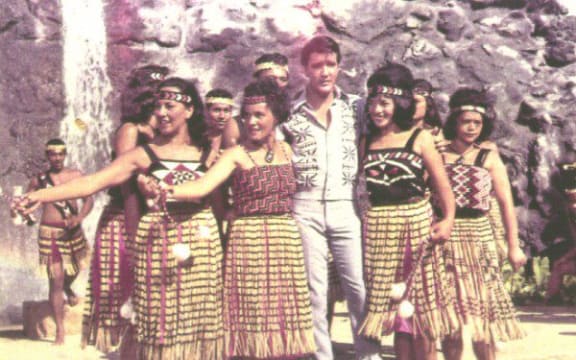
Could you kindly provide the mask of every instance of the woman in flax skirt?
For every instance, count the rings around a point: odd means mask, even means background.
[[[231,224],[225,262],[224,304],[228,354],[232,359],[289,359],[308,358],[315,350],[310,303],[300,234],[291,212],[291,196],[295,191],[295,179],[292,170],[290,145],[275,139],[274,130],[276,125],[289,116],[289,98],[272,81],[249,84],[245,89],[242,107],[242,117],[246,131],[246,140],[224,152],[213,167],[199,180],[169,188],[167,196],[180,200],[201,199],[231,176],[234,201],[235,218]]]
[[[128,253],[141,214],[142,206],[134,178],[121,185],[111,188],[109,192],[110,200],[102,212],[97,229],[86,296],[87,300],[83,318],[82,347],[93,345],[99,350],[106,353],[116,350],[120,344],[122,336],[128,332],[129,320],[121,318],[120,309],[131,293],[133,280],[131,264]],[[157,125],[157,121],[152,114],[154,103],[153,93],[156,86],[168,72],[167,68],[155,65],[147,65],[133,70],[129,78],[127,87],[122,96],[122,123],[115,133],[113,158],[148,142],[154,138]]]
[[[495,359],[495,342],[517,339],[523,336],[510,297],[503,284],[493,232],[488,216],[492,192],[502,210],[502,220],[505,226],[509,261],[516,270],[526,262],[526,257],[519,246],[517,222],[508,178],[505,166],[496,152],[479,146],[491,133],[495,119],[494,112],[484,93],[473,89],[460,89],[452,95],[449,103],[451,111],[444,127],[444,135],[450,142],[443,153],[445,165],[456,198],[457,212],[451,238],[446,244],[446,263],[452,287],[457,291],[457,310],[464,323],[469,325],[471,329],[474,353],[478,359]],[[443,340],[443,351],[447,359],[460,359],[462,355],[462,334],[458,333]]]
[[[216,221],[207,203],[201,202],[193,204],[187,203],[169,202],[163,204],[159,210],[150,210],[140,221],[134,242],[135,282],[133,293],[137,347],[133,357],[139,359],[161,359],[220,360],[225,358],[224,333],[222,317],[222,251]],[[30,193],[14,201],[14,206],[24,213],[29,213],[41,203],[84,196],[112,186],[120,185],[139,172],[148,173],[166,186],[178,184],[203,176],[205,169],[204,161],[210,150],[205,135],[205,125],[202,118],[203,105],[193,83],[179,78],[169,78],[158,85],[154,115],[159,122],[158,135],[151,143],[122,154],[108,166],[93,174],[85,176],[61,186]]]
[[[458,323],[451,305],[452,301],[445,277],[441,243],[449,238],[454,215],[454,199],[441,159],[430,133],[412,127],[414,100],[411,92],[412,76],[409,70],[402,65],[391,63],[373,73],[368,80],[367,112],[369,116],[369,129],[366,154],[363,163],[371,205],[365,220],[365,248],[364,267],[367,290],[367,314],[360,331],[363,336],[380,340],[383,334],[395,333],[394,347],[398,359],[435,359],[435,340],[455,331]],[[410,277],[410,273],[414,274],[410,285],[406,291],[399,292],[414,305],[414,313],[412,317],[400,318],[397,314],[398,302],[391,299],[394,284],[404,282]],[[436,190],[440,195],[444,217],[433,224],[431,220],[431,207],[425,194],[426,186],[424,178],[425,171],[429,173]],[[421,254],[425,255],[422,261],[417,260]]]

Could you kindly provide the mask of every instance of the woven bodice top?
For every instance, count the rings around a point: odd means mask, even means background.
[[[476,158],[474,164],[465,164],[460,160],[450,164],[445,165],[446,171],[450,181],[456,202],[456,206],[458,210],[463,209],[476,210],[484,212],[490,210],[490,198],[492,191],[492,180],[489,171],[482,166],[489,151],[481,148]]]
[[[426,186],[424,176],[425,171],[422,157],[413,151],[413,144],[421,129],[416,129],[404,147],[400,148],[389,148],[368,150],[363,164],[363,168],[366,176],[367,188],[372,205],[400,204],[405,202],[412,198],[423,197],[425,192]]]
[[[148,145],[144,145],[143,147],[151,159],[152,163],[148,170],[148,174],[157,179],[161,184],[168,185],[177,185],[197,179],[204,175],[207,169],[202,159],[194,161],[175,160],[159,159]],[[167,199],[167,201],[174,201],[176,200]]]
[[[232,189],[235,211],[238,216],[246,216],[266,214],[281,214],[291,212],[292,206],[292,196],[296,190],[296,183],[292,165],[288,163],[289,164],[257,166],[244,170],[239,169],[234,172],[232,180]]]

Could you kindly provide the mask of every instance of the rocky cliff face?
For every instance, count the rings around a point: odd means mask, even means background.
[[[277,51],[290,57],[292,91],[301,87],[305,81],[298,61],[299,49],[308,38],[319,33],[328,34],[340,42],[343,52],[342,72],[339,83],[346,91],[363,93],[366,77],[381,63],[390,60],[407,64],[417,77],[429,79],[437,89],[435,97],[441,111],[445,115],[449,95],[460,86],[486,88],[496,101],[499,119],[493,138],[508,166],[519,220],[521,238],[537,251],[565,236],[563,213],[557,204],[563,196],[559,190],[557,164],[576,160],[574,138],[576,126],[572,120],[576,114],[576,17],[566,15],[564,9],[553,0],[432,0],[414,1],[392,0],[300,0],[284,1],[262,0],[110,0],[105,2],[108,43],[109,75],[115,88],[120,92],[130,68],[152,62],[168,66],[179,76],[196,78],[202,94],[215,85],[238,93],[251,78],[253,60],[264,52]],[[6,130],[0,136],[5,164],[0,173],[0,184],[5,187],[21,183],[43,165],[42,145],[48,137],[56,135],[63,113],[61,19],[57,0],[20,0],[0,5],[0,95],[1,122]],[[0,287],[4,290],[18,288],[25,278],[34,278],[30,289],[21,289],[18,299],[0,295],[0,310],[25,298],[36,297],[38,284],[45,281],[31,276],[36,254],[34,234],[31,230],[10,227],[6,207],[0,207],[3,228],[1,254],[10,254],[13,264],[2,264]],[[113,115],[118,118],[118,95],[111,98]]]

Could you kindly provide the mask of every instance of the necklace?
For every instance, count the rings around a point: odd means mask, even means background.
[[[460,156],[458,158],[456,161],[456,163],[463,163],[464,159],[464,156],[468,153],[472,151],[477,147],[474,145],[469,146],[468,148],[461,152],[454,148],[452,144],[449,144],[447,147],[454,153]]]
[[[273,147],[272,147],[267,150],[267,151],[264,158],[267,163],[271,163],[273,161],[274,157],[274,151]]]

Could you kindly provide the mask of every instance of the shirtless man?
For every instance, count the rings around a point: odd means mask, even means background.
[[[93,197],[83,198],[83,204],[79,212],[76,201],[67,201],[44,204],[39,229],[39,239],[40,265],[46,265],[49,279],[49,299],[53,312],[56,325],[56,334],[55,345],[64,344],[65,331],[64,326],[64,292],[71,307],[79,303],[77,298],[70,286],[77,276],[83,260],[88,257],[88,245],[81,228],[81,223],[91,210],[93,206]],[[31,179],[28,189],[30,191],[62,184],[82,175],[80,171],[64,167],[64,161],[66,157],[66,145],[61,139],[52,139],[46,143],[46,155],[50,168],[46,171]]]

